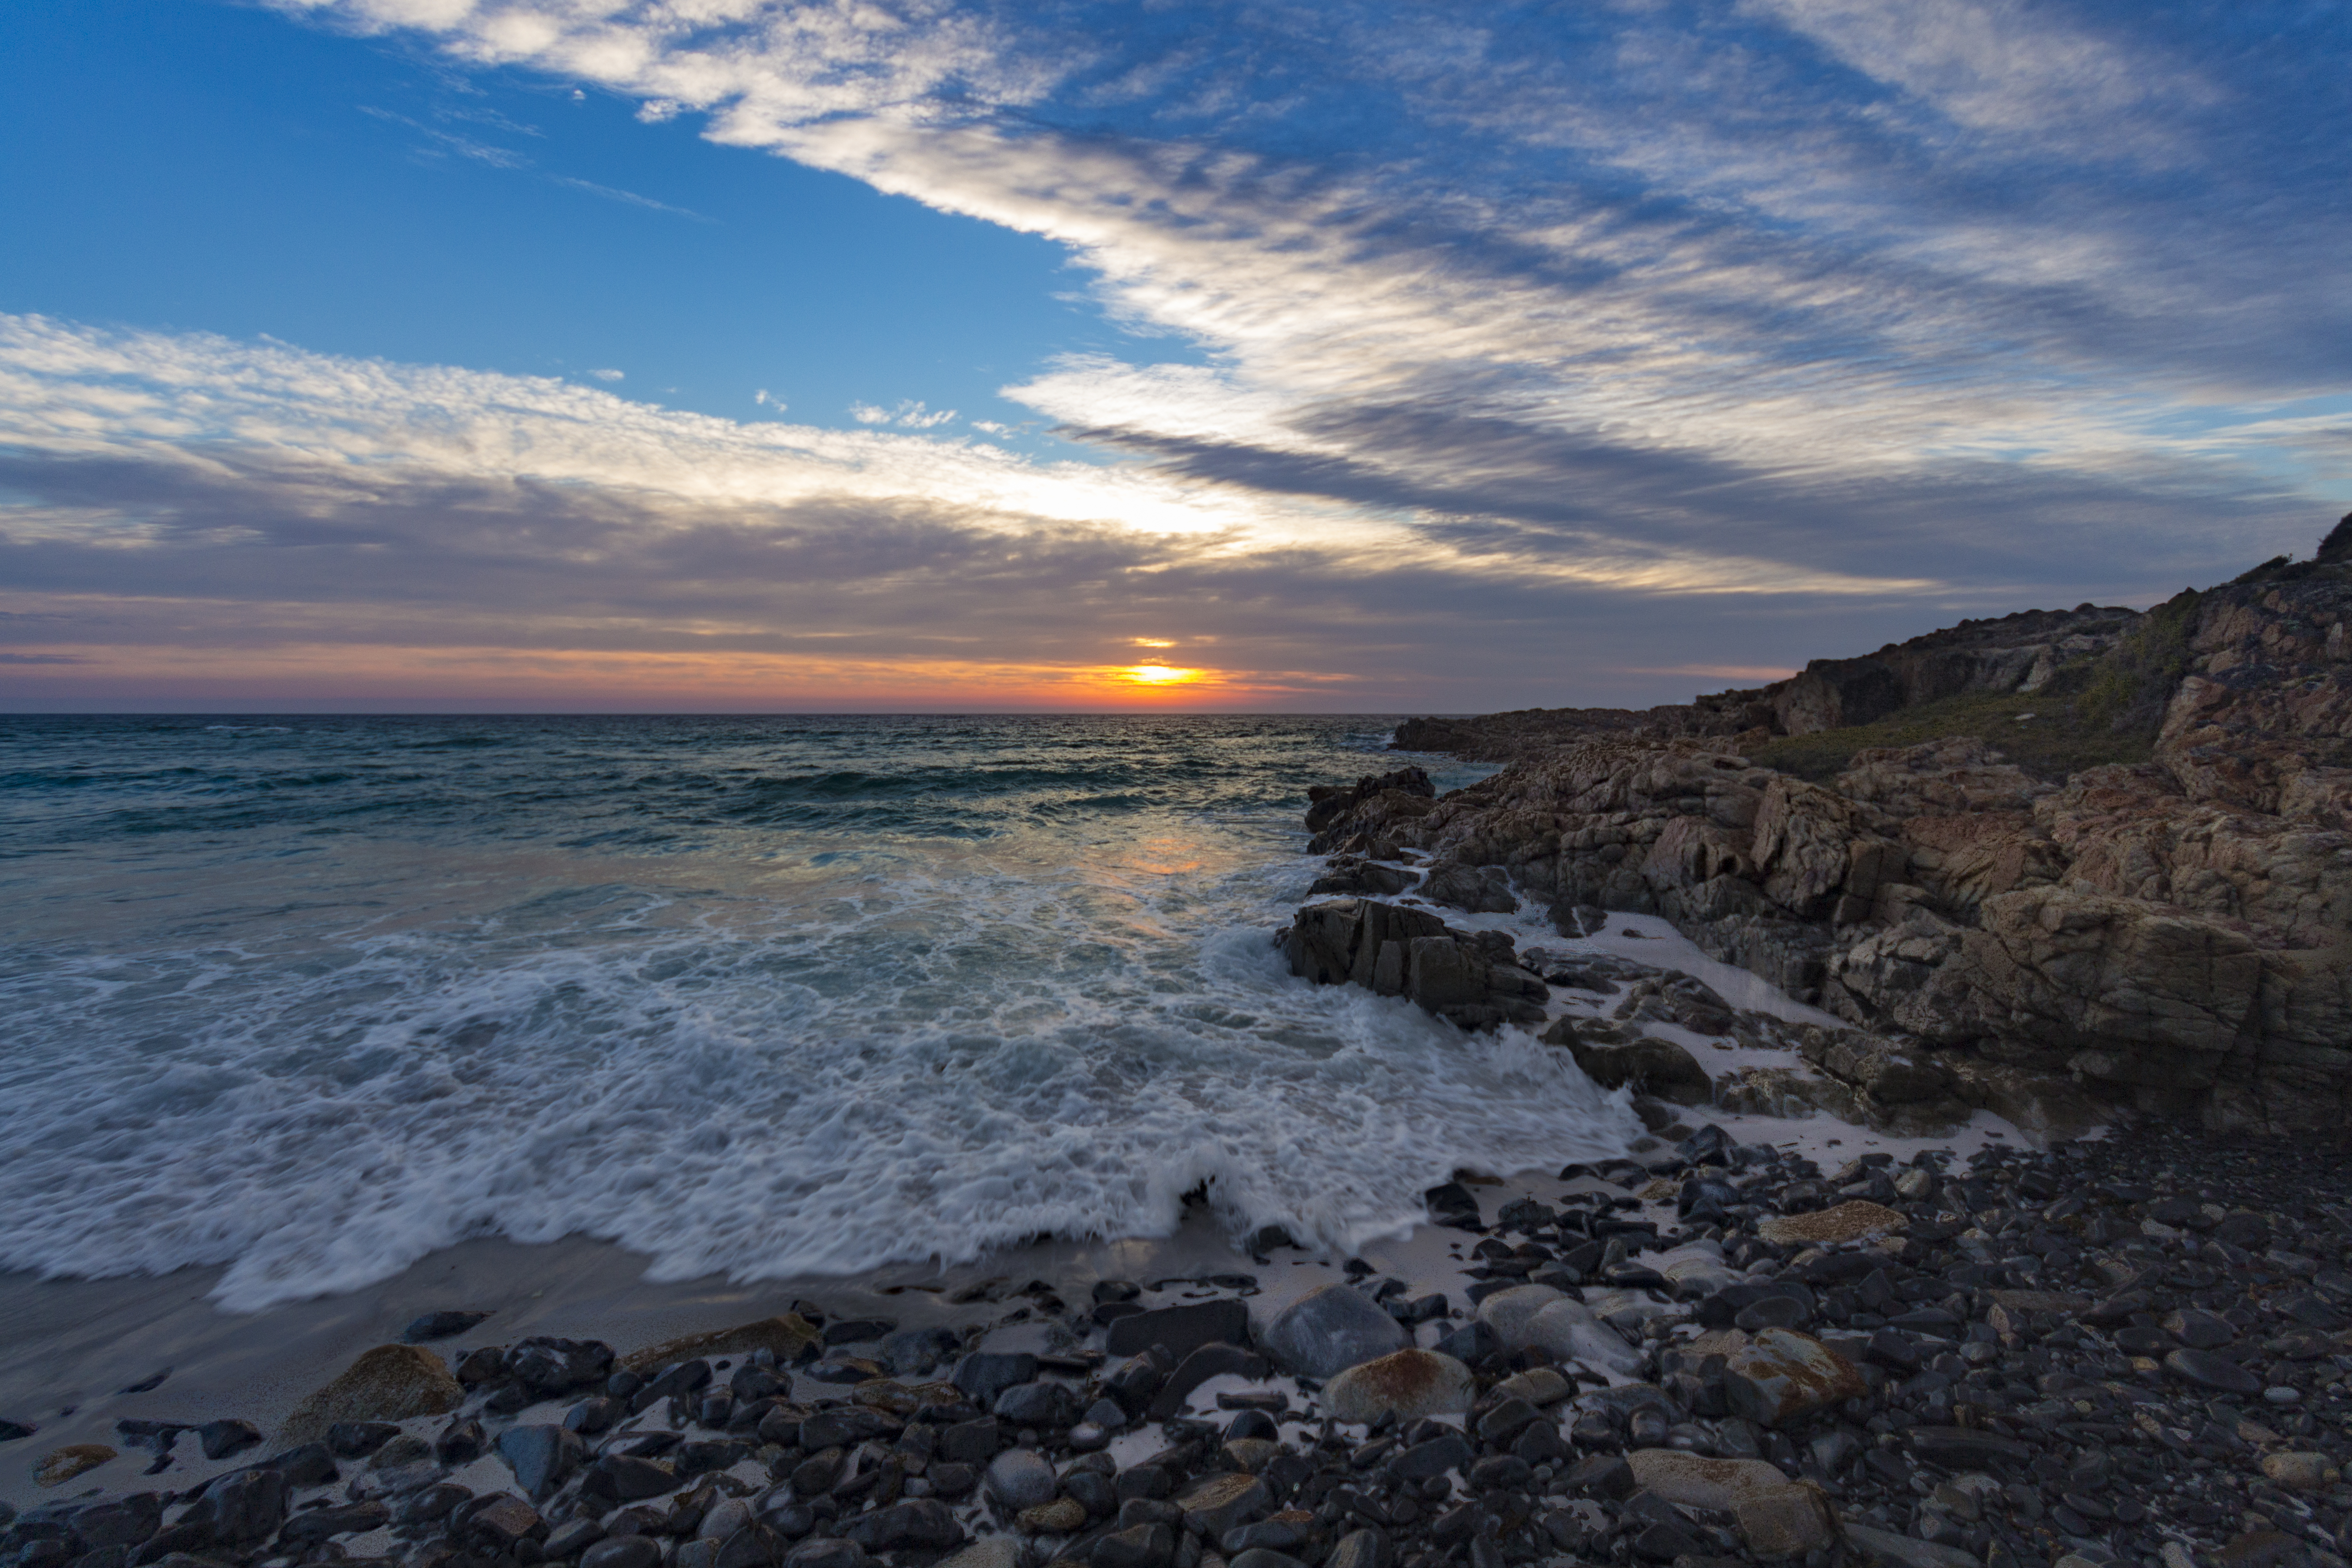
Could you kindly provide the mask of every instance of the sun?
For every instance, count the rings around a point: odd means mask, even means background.
[[[1118,672],[1122,679],[1134,683],[1150,686],[1166,686],[1189,682],[1200,679],[1204,672],[1198,669],[1173,667],[1156,663],[1148,663],[1124,668]]]

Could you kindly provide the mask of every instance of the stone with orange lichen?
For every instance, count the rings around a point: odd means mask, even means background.
[[[1726,1358],[1725,1394],[1735,1414],[1766,1426],[1778,1426],[1821,1409],[1867,1394],[1867,1384],[1853,1365],[1812,1337],[1780,1328],[1767,1328]]]
[[[1758,1224],[1758,1236],[1776,1245],[1849,1242],[1906,1227],[1907,1217],[1894,1209],[1864,1200],[1853,1200],[1829,1209],[1800,1215],[1773,1216]]]
[[[1475,1394],[1473,1375],[1464,1363],[1441,1352],[1408,1348],[1348,1369],[1332,1379],[1321,1392],[1323,1414],[1338,1420],[1369,1422],[1392,1412],[1400,1421],[1468,1410]]]

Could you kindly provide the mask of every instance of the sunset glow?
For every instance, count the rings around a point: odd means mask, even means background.
[[[1119,672],[1126,679],[1142,685],[1161,687],[1192,682],[1202,678],[1205,672],[1198,669],[1173,667],[1159,664],[1144,664],[1128,668]]]

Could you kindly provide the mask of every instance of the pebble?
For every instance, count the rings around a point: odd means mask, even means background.
[[[706,1335],[673,1363],[620,1369],[607,1346],[541,1338],[455,1356],[404,1346],[392,1367],[459,1390],[446,1410],[328,1422],[310,1436],[185,1489],[74,1499],[0,1521],[0,1558],[15,1568],[243,1568],[394,1552],[420,1567],[471,1560],[619,1568],[1018,1568],[1024,1538],[1080,1568],[1502,1568],[1558,1558],[1628,1568],[1772,1563],[1828,1568],[1841,1531],[1856,1562],[1915,1568],[2347,1568],[2352,1345],[2352,1207],[2314,1161],[2279,1162],[2162,1129],[2050,1152],[1821,1163],[1687,1128],[1696,1110],[1652,1111],[1659,1139],[1639,1160],[1582,1170],[1611,1186],[1553,1205],[1451,1183],[1428,1200],[1460,1232],[1473,1283],[1349,1274],[1250,1328],[1251,1278],[1099,1284],[1064,1308],[1044,1282],[995,1297],[1034,1350],[961,1353],[961,1335],[838,1314],[822,1361],[811,1332],[741,1342]],[[449,1479],[450,1467],[494,1450],[514,1472],[478,1497]],[[178,1428],[131,1408],[121,1419],[152,1451]],[[2249,1249],[2269,1236],[2293,1239],[2291,1256]],[[1405,1347],[1411,1321],[1444,1350]],[[388,1528],[394,1545],[351,1544]]]

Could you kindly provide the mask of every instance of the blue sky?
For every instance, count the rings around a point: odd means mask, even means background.
[[[1385,710],[1674,700],[1982,614],[2086,599],[2141,604],[2310,544],[2352,500],[2352,185],[2343,5],[2131,6],[2064,0],[1616,0],[1587,5],[779,4],[762,0],[63,0],[0,19],[0,708],[982,708],[1150,703]]]
[[[728,419],[774,418],[778,401],[799,421],[848,426],[853,404],[891,407],[907,400],[1043,431],[1034,413],[996,396],[1055,354],[1122,349],[1132,335],[1104,321],[1060,246],[752,151],[710,145],[689,121],[646,124],[631,100],[518,69],[457,70],[405,35],[360,39],[253,7],[135,0],[61,0],[12,14],[0,66],[0,201],[14,215],[5,261],[7,309],[91,322],[276,338],[325,353],[579,378],[621,369],[615,390]],[[1188,345],[1162,338],[1153,354],[1188,358]]]

